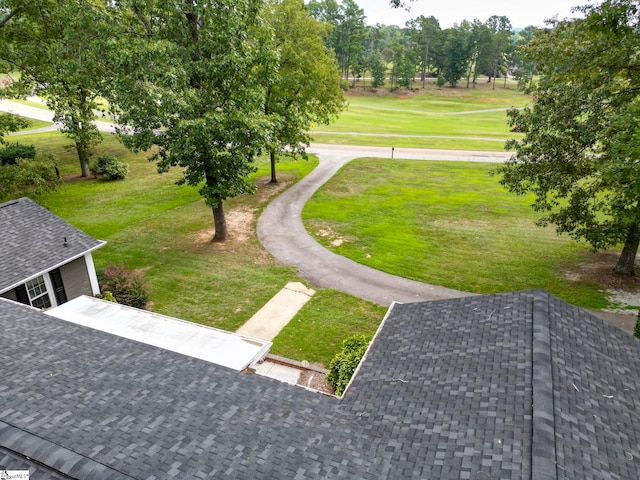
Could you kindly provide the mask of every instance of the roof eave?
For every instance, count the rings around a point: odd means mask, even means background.
[[[99,244],[82,252],[68,258],[64,261],[58,263],[30,276],[23,279],[9,286],[0,289],[0,294],[7,292],[13,289],[18,286],[23,284],[48,272],[71,262],[106,245],[107,241],[98,240]]]

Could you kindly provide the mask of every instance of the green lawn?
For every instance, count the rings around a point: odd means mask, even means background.
[[[48,110],[48,109],[47,105],[43,102],[41,102],[29,100],[17,98],[12,98],[11,101],[17,103],[32,107],[37,108],[44,110]]]
[[[28,119],[30,123],[30,125],[29,126],[22,129],[19,131],[24,131],[46,127],[52,124],[49,122],[38,120],[32,119]],[[14,140],[17,141],[19,140]]]
[[[317,142],[328,143],[425,148],[444,148],[490,150],[502,150],[505,139],[516,138],[520,135],[510,132],[507,122],[506,109],[513,107],[523,107],[531,102],[530,97],[513,88],[505,89],[498,85],[495,90],[485,83],[480,83],[476,89],[468,89],[464,87],[439,89],[431,84],[425,91],[391,94],[347,95],[348,107],[332,125],[316,125],[312,133]],[[362,135],[347,135],[357,133]]]
[[[257,161],[258,171],[253,176],[259,187],[256,195],[245,195],[224,203],[231,239],[223,245],[210,243],[213,225],[212,214],[194,188],[173,184],[180,176],[178,169],[159,176],[154,164],[147,161],[144,155],[135,155],[125,150],[114,136],[106,135],[96,154],[115,154],[130,165],[130,176],[124,181],[111,182],[79,178],[79,167],[71,149],[71,142],[58,133],[21,136],[21,143],[35,143],[39,151],[58,155],[60,172],[66,177],[66,183],[57,190],[36,200],[63,218],[96,238],[108,241],[107,245],[94,253],[96,268],[103,268],[108,262],[125,263],[131,268],[144,270],[151,287],[152,310],[168,315],[232,331],[244,323],[289,281],[299,280],[294,268],[283,266],[266,252],[257,241],[255,230],[257,215],[278,189],[299,180],[317,165],[317,159],[292,161],[284,159],[277,165],[281,187],[268,185],[268,158]],[[384,309],[347,295],[334,292],[318,292],[274,342],[273,352],[299,360],[327,363],[340,348],[343,338],[352,333],[373,333],[384,316]],[[319,320],[332,323],[332,328],[314,329]]]
[[[363,134],[356,135],[335,133],[327,134],[318,134],[317,132],[313,134],[314,142],[327,144],[350,145],[359,145],[385,147],[392,148],[418,148],[439,149],[462,150],[493,151],[502,151],[504,148],[505,139],[496,139],[492,140],[486,139],[478,140],[462,137],[448,138],[444,138],[421,136],[378,136]]]
[[[374,334],[388,309],[333,290],[322,290],[317,292],[275,339],[272,351],[277,354],[290,358],[303,359],[320,363],[328,366],[335,353],[339,352],[342,346],[342,340],[349,336],[356,334],[364,334],[370,337]]]
[[[303,219],[308,230],[323,244],[337,253],[369,266],[408,278],[476,293],[492,293],[537,288],[542,288],[574,304],[591,308],[605,308],[608,303],[600,285],[590,280],[569,280],[582,263],[594,263],[595,256],[586,245],[555,234],[554,230],[535,226],[535,214],[529,206],[533,199],[515,196],[505,191],[490,172],[495,166],[490,164],[451,162],[424,162],[372,159],[360,159],[348,164],[312,197],[303,211]]]

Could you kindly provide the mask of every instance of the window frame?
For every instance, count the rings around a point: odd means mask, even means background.
[[[24,284],[30,303],[32,307],[44,310],[57,306],[57,303],[54,296],[52,296],[53,288],[48,273],[46,273],[28,281]],[[42,292],[32,297],[32,292],[30,286],[34,282],[38,282],[35,286],[39,288],[45,288]],[[42,306],[34,305],[35,302],[45,297],[45,295],[49,305]],[[41,282],[38,281],[41,279]]]

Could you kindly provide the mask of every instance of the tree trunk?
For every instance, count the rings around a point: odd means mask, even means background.
[[[425,55],[424,64],[424,66],[422,72],[423,74],[422,83],[422,87],[424,90],[425,86],[426,76],[428,65],[429,48],[430,44],[430,39],[427,40]]]
[[[270,183],[278,183],[276,176],[276,160],[275,151],[271,151],[270,154],[271,175],[271,178]]]
[[[226,241],[227,237],[227,229],[225,216],[222,201],[220,201],[216,207],[212,208],[215,228],[215,232],[212,242],[222,242]]]
[[[89,177],[89,165],[88,152],[82,146],[78,141],[75,144],[80,164],[81,170],[81,177]]]
[[[614,269],[614,273],[627,276],[633,276],[635,273],[634,269],[636,257],[640,241],[640,224],[634,224],[629,229],[622,252]]]

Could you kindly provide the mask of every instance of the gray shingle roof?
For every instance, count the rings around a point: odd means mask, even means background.
[[[0,292],[6,291],[27,279],[80,256],[101,246],[105,243],[96,240],[68,223],[26,197],[0,204]],[[65,237],[67,241],[66,247],[64,243]]]
[[[255,375],[240,374],[202,361],[60,321],[23,306],[0,300],[0,327],[4,334],[0,358],[4,371],[0,379],[0,445],[15,456],[27,456],[75,478],[135,478],[156,479],[227,478],[231,479],[306,478],[481,478],[502,479],[543,478],[637,478],[640,467],[640,344],[636,339],[590,315],[543,292],[535,291],[400,305],[394,307],[379,332],[345,398],[335,399]]]

